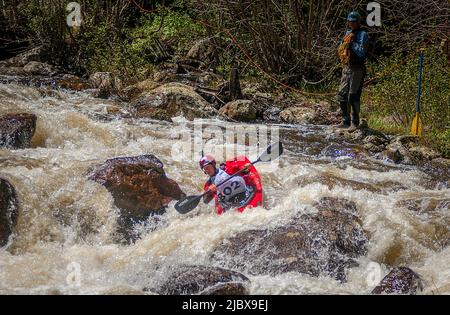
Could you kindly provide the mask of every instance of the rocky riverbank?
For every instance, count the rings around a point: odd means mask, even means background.
[[[398,163],[414,165],[430,163],[436,166],[450,167],[450,160],[444,159],[438,152],[422,145],[416,136],[397,136],[387,135],[372,129],[364,121],[356,132],[351,133],[330,127],[340,122],[339,111],[328,101],[313,101],[293,96],[282,92],[271,93],[261,84],[241,81],[242,99],[232,100],[230,94],[230,83],[226,78],[202,68],[202,60],[210,58],[207,42],[199,40],[185,57],[176,63],[163,63],[147,80],[127,86],[114,74],[106,72],[92,74],[87,80],[72,75],[59,72],[57,68],[42,61],[42,49],[37,48],[0,63],[1,82],[15,82],[42,87],[59,88],[78,91],[84,91],[96,97],[118,99],[126,102],[123,109],[113,108],[108,111],[108,115],[126,117],[147,118],[170,121],[174,117],[183,116],[189,119],[219,117],[223,119],[238,122],[251,122],[330,125],[329,134],[342,137],[355,144],[359,144],[377,158]],[[6,141],[0,139],[0,144]]]
[[[146,118],[167,122],[180,115],[190,120],[198,118],[219,118],[225,121],[249,123],[273,123],[291,125],[317,124],[324,127],[327,140],[337,139],[346,144],[345,148],[338,145],[330,146],[321,152],[322,156],[339,158],[343,156],[372,158],[393,165],[401,164],[419,168],[449,178],[450,161],[441,157],[437,152],[421,145],[416,137],[386,135],[369,127],[365,121],[356,132],[335,129],[332,125],[338,122],[338,114],[331,104],[325,101],[312,102],[285,95],[268,93],[261,85],[242,81],[242,99],[232,100],[229,81],[201,67],[202,51],[208,51],[197,47],[197,52],[190,52],[182,62],[164,64],[149,79],[127,86],[113,73],[96,73],[85,79],[59,72],[57,68],[43,62],[37,49],[0,63],[0,82],[35,86],[44,96],[58,90],[82,92],[97,98],[108,98],[116,102],[108,108],[105,120],[138,119]],[[367,231],[362,219],[365,210],[345,198],[323,197],[310,206],[311,213],[297,215],[280,225],[263,228],[251,228],[223,238],[209,253],[207,265],[187,265],[172,271],[155,286],[141,288],[146,292],[161,294],[249,294],[253,276],[277,276],[291,273],[302,274],[315,278],[326,277],[346,284],[348,272],[359,266],[359,260],[367,255],[371,245],[371,232]],[[141,235],[135,234],[134,225],[164,216],[170,202],[183,198],[186,194],[180,187],[179,180],[172,179],[175,174],[165,170],[162,161],[166,156],[150,154],[124,156],[118,155],[91,166],[84,176],[86,180],[103,186],[112,197],[114,207],[120,209],[115,218],[117,236],[113,239],[122,244],[139,242]],[[448,218],[449,201],[441,198],[410,198],[397,204],[398,209],[406,209],[413,215],[423,219],[423,230],[432,231],[434,241],[420,239],[427,247],[437,251],[443,251],[449,244]],[[32,111],[26,112],[6,112],[0,114],[0,149],[11,152],[36,148],[32,140],[43,117]],[[21,215],[24,190],[17,188],[6,178],[0,178],[0,247],[13,243],[19,220],[26,225]],[[420,273],[399,265],[393,254],[383,261],[391,272],[373,289],[373,294],[416,294],[428,285],[421,279]],[[362,191],[378,192],[383,189],[354,180],[328,176],[320,183],[327,184],[330,190],[340,184]],[[313,179],[303,176],[293,189],[316,183],[321,178],[314,175]],[[438,183],[440,188],[449,188],[449,183],[444,180]],[[89,222],[87,230],[94,230],[95,222]]]

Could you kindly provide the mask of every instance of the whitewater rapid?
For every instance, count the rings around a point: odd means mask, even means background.
[[[395,164],[366,157],[328,156],[322,152],[336,139],[329,137],[326,126],[278,125],[280,139],[285,145],[285,151],[277,166],[261,163],[256,166],[261,175],[268,203],[267,208],[248,209],[244,213],[228,212],[219,217],[214,212],[213,206],[201,204],[198,209],[186,215],[177,214],[172,202],[156,228],[150,223],[141,226],[144,236],[133,245],[116,245],[112,238],[118,211],[109,192],[98,183],[87,180],[88,169],[114,157],[153,154],[163,162],[167,176],[175,180],[188,195],[202,191],[205,175],[199,170],[195,155],[174,154],[185,136],[194,136],[194,126],[180,117],[174,123],[141,119],[121,118],[108,114],[110,108],[125,112],[127,107],[117,101],[94,98],[86,93],[50,90],[13,84],[0,84],[0,114],[15,112],[29,112],[38,116],[36,133],[30,149],[14,150],[0,149],[0,176],[10,181],[17,190],[20,212],[14,240],[0,250],[0,294],[134,294],[163,280],[168,270],[184,264],[210,265],[209,258],[213,250],[223,239],[242,231],[281,225],[300,212],[315,211],[310,207],[323,196],[345,198],[356,203],[358,214],[369,237],[368,254],[358,260],[359,267],[348,270],[348,280],[345,284],[325,276],[317,278],[297,273],[289,273],[276,276],[249,276],[251,294],[302,294],[323,293],[354,294],[369,293],[392,266],[406,265],[421,275],[425,283],[425,294],[450,294],[450,248],[446,245],[448,238],[449,208],[444,210],[437,219],[431,214],[418,215],[398,205],[401,200],[416,198],[450,200],[449,178],[436,178],[415,167]],[[205,126],[225,127],[233,124],[214,119],[200,121]],[[447,225],[447,231],[438,233],[435,220]],[[252,144],[249,151],[256,157],[258,149]],[[74,273],[80,276],[75,283],[71,278]],[[214,147],[215,141],[210,141],[206,149]],[[224,147],[232,147],[233,143],[226,143]]]

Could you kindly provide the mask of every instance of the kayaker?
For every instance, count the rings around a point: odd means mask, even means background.
[[[237,157],[222,164],[218,169],[215,159],[212,155],[208,154],[201,158],[199,164],[202,171],[210,177],[204,186],[205,191],[210,191],[202,198],[206,204],[211,202],[214,198],[218,215],[230,209],[235,208],[240,212],[244,211],[247,207],[254,207],[262,205],[262,190],[260,178],[255,168],[246,157]],[[238,176],[234,177],[224,184],[218,187],[216,186],[224,181],[237,171],[241,171]]]

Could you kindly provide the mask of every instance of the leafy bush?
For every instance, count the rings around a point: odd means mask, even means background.
[[[76,31],[67,26],[66,19],[68,12],[66,10],[67,0],[20,0],[16,3],[19,16],[15,17],[7,17],[14,21],[18,21],[20,30],[28,36],[32,45],[42,45],[47,52],[46,58],[48,62],[59,66],[67,71],[82,75],[88,75],[97,71],[109,71],[115,73],[123,78],[144,79],[157,61],[158,53],[156,42],[168,44],[174,50],[168,50],[169,54],[186,52],[192,41],[205,34],[202,25],[191,19],[182,0],[170,1],[170,7],[159,6],[160,10],[150,14],[141,11],[127,0],[101,2],[93,0],[80,0],[83,21],[80,29]],[[13,4],[6,4],[4,12],[11,11]]]
[[[174,53],[186,52],[192,40],[202,35],[203,31],[202,27],[193,21],[185,14],[167,10],[164,15],[156,14],[150,14],[142,15],[134,27],[124,27],[118,32],[111,27],[111,25],[105,22],[99,25],[87,26],[85,31],[81,36],[80,48],[85,56],[86,68],[89,73],[100,71],[109,71],[128,78],[140,79],[144,79],[152,69],[155,63],[158,62],[158,48],[155,41],[159,41],[173,47],[174,51],[167,51]],[[117,38],[110,38],[114,31],[118,34]]]
[[[369,118],[369,123],[373,123],[373,127],[377,127],[384,130],[409,132],[410,125],[415,114],[416,108],[418,69],[418,54],[414,52],[405,56],[399,55],[380,59],[378,64],[374,67],[376,72],[386,74],[386,76],[380,78],[376,85],[368,89],[364,95],[365,103],[369,105],[366,114]],[[423,142],[442,152],[446,156],[450,156],[450,86],[448,82],[450,75],[450,68],[446,57],[437,47],[431,46],[424,52],[424,58],[421,105],[421,115],[423,123]]]
[[[157,39],[174,45],[175,53],[185,53],[193,39],[202,36],[204,31],[202,26],[191,19],[187,14],[168,10],[164,15],[156,15],[153,19],[148,16],[143,16],[140,20],[137,27],[129,30],[131,41],[130,50],[134,53],[138,54],[144,52],[150,52],[154,44],[154,40]]]

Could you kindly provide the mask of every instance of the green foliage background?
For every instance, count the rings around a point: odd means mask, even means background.
[[[380,58],[379,62],[373,67],[377,73],[386,74],[374,85],[368,88],[364,94],[364,103],[367,109],[364,114],[369,120],[369,125],[386,132],[401,133],[409,133],[411,123],[416,111],[416,102],[418,90],[418,52],[412,52],[406,55],[397,54],[390,57]],[[423,123],[423,139],[424,144],[430,145],[446,156],[450,156],[450,69],[447,57],[434,45],[424,51],[424,60],[421,105],[421,116]]]
[[[196,39],[213,35],[219,45],[220,62],[216,66],[215,71],[227,76],[234,58],[239,58],[243,78],[255,82],[267,80],[232,43],[225,32],[215,29],[206,30],[199,20],[207,17],[212,24],[234,27],[233,32],[243,43],[250,42],[254,34],[239,27],[234,20],[239,17],[227,14],[218,6],[223,1],[217,0],[206,3],[195,0],[185,0],[165,1],[165,7],[159,6],[159,1],[137,1],[149,8],[160,8],[157,12],[149,14],[140,11],[128,0],[79,0],[83,14],[83,23],[79,30],[70,29],[66,23],[66,5],[71,1],[63,0],[15,0],[3,2],[0,15],[6,22],[6,31],[26,35],[32,46],[42,45],[46,48],[48,62],[57,65],[66,71],[86,77],[97,71],[115,72],[126,84],[145,79],[153,73],[160,62],[156,45],[157,41],[170,48],[171,62],[183,57]],[[380,79],[365,89],[363,94],[362,115],[368,118],[370,126],[391,133],[408,133],[415,110],[417,91],[418,59],[417,50],[418,46],[427,48],[425,52],[424,77],[422,103],[422,116],[424,124],[424,143],[437,149],[445,156],[450,157],[450,67],[447,57],[440,48],[442,38],[430,39],[428,35],[424,38],[405,39],[401,36],[393,36],[396,30],[403,32],[402,25],[393,22],[381,28],[384,35],[377,39],[378,50],[370,61],[368,67],[370,77],[382,74]],[[319,85],[309,85],[302,81],[286,83],[302,89],[318,92],[335,90],[339,79],[339,71],[332,71],[328,66],[316,76],[323,79]],[[338,64],[337,54],[319,54],[328,60],[326,64]],[[342,4],[342,17],[338,11],[337,21],[345,19],[347,2]],[[286,24],[274,21],[274,25],[283,30]],[[315,5],[314,1],[303,3],[305,12],[309,5]],[[270,73],[282,81],[285,74]],[[250,51],[257,61],[258,51]],[[216,5],[217,11],[209,11],[211,5]],[[429,24],[422,34],[429,34]],[[389,6],[389,0],[383,0],[383,5]],[[250,25],[256,25],[257,19],[252,21]],[[278,89],[273,83],[266,85]],[[400,42],[409,44],[401,47]],[[382,54],[388,48],[390,53]]]

